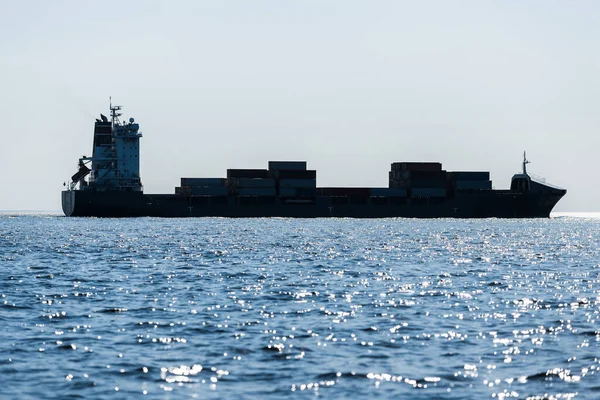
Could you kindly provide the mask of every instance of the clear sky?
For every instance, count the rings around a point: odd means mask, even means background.
[[[523,149],[532,162],[527,170],[569,190],[555,211],[600,211],[599,161],[600,134],[600,2],[595,0],[417,1],[291,0],[187,1],[66,1],[0,0],[0,139],[0,210],[60,210],[61,184],[75,172],[78,157],[91,154],[93,120],[101,113],[108,114],[108,98],[125,107],[123,117],[135,117],[142,131],[141,177],[147,193],[172,193],[181,176],[224,177],[227,168],[266,168],[268,160],[306,160],[316,170],[318,186],[386,186],[391,161],[441,161],[447,170],[490,170],[495,188],[508,188],[512,174],[520,170]]]

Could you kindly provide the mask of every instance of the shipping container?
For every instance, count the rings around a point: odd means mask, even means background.
[[[221,187],[217,186],[207,187],[192,186],[190,189],[190,195],[209,196],[226,196],[228,193],[228,187]]]
[[[389,173],[389,177],[390,179],[399,180],[404,180],[409,179],[410,175],[410,172],[408,171],[390,171]]]
[[[230,186],[238,188],[275,188],[275,180],[268,178],[234,178],[229,180]]]
[[[292,170],[296,171],[301,170],[306,170],[306,161],[268,161],[268,169],[272,171],[275,170]]]
[[[264,169],[227,169],[227,178],[269,178],[269,174],[268,170]]]
[[[444,197],[446,194],[446,190],[442,188],[412,188],[411,191],[412,197]]]
[[[488,181],[471,180],[467,180],[465,181],[455,181],[454,184],[455,189],[469,189],[488,190],[492,189],[492,182],[488,180]]]
[[[410,181],[410,186],[414,188],[446,188],[446,180],[439,180],[419,179],[414,179]]]
[[[447,172],[444,170],[415,170],[413,171],[406,170],[402,171],[389,171],[389,178],[395,180],[412,180],[416,179],[439,180],[447,180]]]
[[[237,192],[238,196],[275,196],[276,194],[275,188],[265,188],[254,187],[250,188],[239,188]]]
[[[422,171],[408,171],[408,176],[411,181],[418,180],[441,180],[445,181],[447,179],[447,175],[446,171],[442,170],[438,171],[428,171],[424,170]]]
[[[436,170],[441,171],[442,167],[442,164],[438,162],[396,162],[391,164],[391,171],[414,171],[418,170],[421,171],[425,170],[434,171]]]
[[[407,180],[390,180],[389,183],[389,187],[392,188],[403,188],[405,189],[410,187],[410,182]]]
[[[190,193],[190,187],[184,186],[182,187],[175,187],[175,194],[182,195],[189,195]]]
[[[370,191],[370,196],[374,197],[377,196],[400,197],[404,197],[408,194],[407,193],[406,189],[402,188],[371,188]]]
[[[226,186],[226,178],[181,178],[181,186]]]
[[[275,170],[270,172],[271,177],[278,179],[316,179],[316,170]]]
[[[316,188],[316,180],[312,179],[282,179],[280,180],[279,181],[279,187],[282,188],[288,187],[299,188]]]
[[[456,181],[490,181],[490,176],[489,172],[485,171],[453,171],[449,173],[452,179]]]

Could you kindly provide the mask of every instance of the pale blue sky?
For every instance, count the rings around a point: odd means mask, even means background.
[[[93,121],[99,113],[108,113],[108,96],[124,107],[124,117],[134,116],[142,127],[142,179],[147,193],[172,193],[181,176],[225,176],[226,168],[266,168],[268,160],[301,159],[317,171],[318,186],[387,186],[387,172],[392,161],[441,161],[448,170],[490,170],[495,188],[508,188],[512,174],[519,170],[523,149],[532,161],[529,170],[570,191],[555,211],[600,211],[598,175],[600,68],[600,1],[351,1],[275,1],[0,1],[0,118],[2,122],[0,153],[0,209],[60,210],[61,183],[76,171],[77,158],[91,153]]]

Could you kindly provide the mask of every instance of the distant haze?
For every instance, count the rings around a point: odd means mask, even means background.
[[[222,1],[4,1],[0,18],[0,118],[2,122],[0,153],[0,210],[60,210],[61,185],[75,172],[78,157],[91,154],[93,122],[100,113],[108,114],[109,96],[125,109],[123,118],[135,117],[144,135],[141,142],[142,178],[147,193],[172,193],[181,176],[223,177],[227,168],[266,168],[268,160],[306,160],[310,169],[317,169],[318,186],[386,186],[391,161],[441,161],[446,170],[490,170],[495,188],[508,188],[512,174],[520,170],[523,150],[532,162],[527,170],[569,190],[555,211],[600,211],[600,194],[598,157],[600,124],[600,1],[354,1],[350,0]]]

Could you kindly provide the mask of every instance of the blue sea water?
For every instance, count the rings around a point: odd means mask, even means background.
[[[535,220],[291,219],[159,219],[153,218],[121,219],[67,218],[56,215],[0,215],[0,398],[327,398],[586,399],[600,398],[600,218],[567,217]]]

